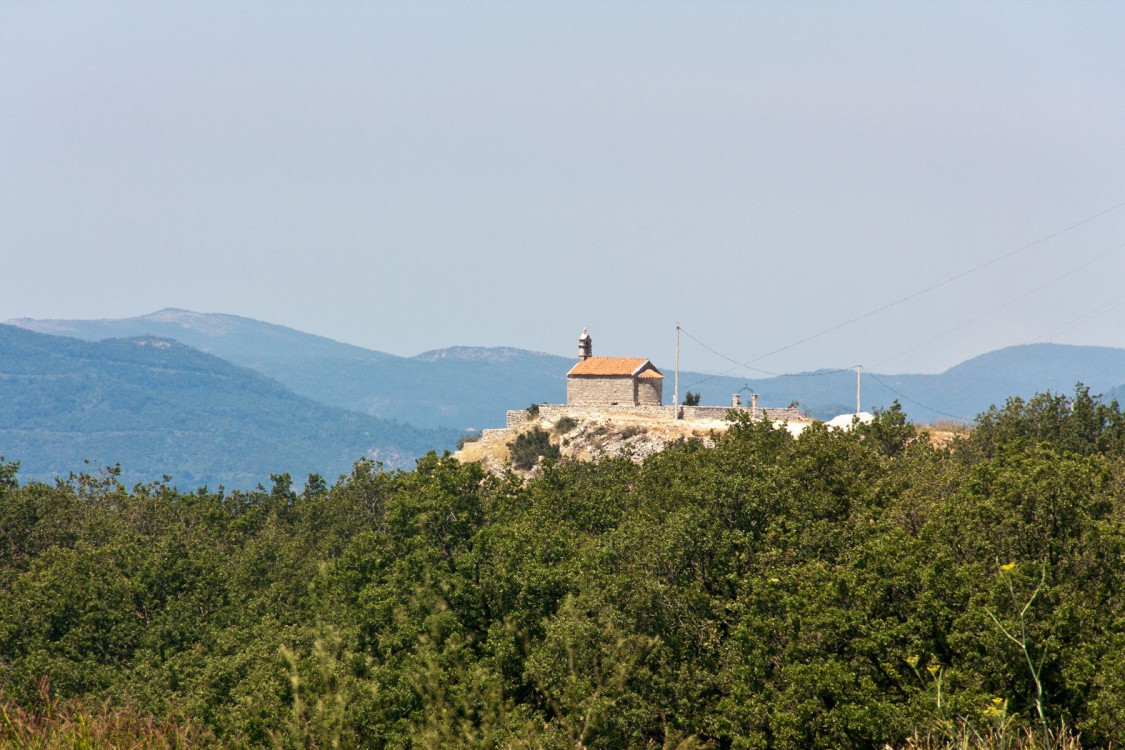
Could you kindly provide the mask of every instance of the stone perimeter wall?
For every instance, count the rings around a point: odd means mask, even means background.
[[[508,430],[505,428],[486,428],[481,430],[480,436],[482,440],[497,436],[507,434]]]
[[[564,416],[590,419],[615,414],[633,416],[656,416],[670,418],[674,418],[674,406],[586,405],[543,404],[539,406],[539,418],[552,421]],[[790,421],[807,421],[807,418],[800,414],[797,408],[766,408],[738,407],[733,410],[746,414],[751,420]],[[725,420],[732,407],[710,406],[680,406],[681,415],[684,420]],[[531,420],[526,409],[506,411],[507,427],[515,427]],[[487,429],[481,434],[488,434]]]

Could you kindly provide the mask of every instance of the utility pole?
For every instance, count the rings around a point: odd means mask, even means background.
[[[680,347],[680,327],[678,323],[676,325],[676,340],[675,363],[675,374],[674,397],[673,408],[674,406],[674,418],[679,420],[680,414],[678,393],[679,381],[679,369]]]
[[[861,410],[861,374],[862,368],[861,364],[856,366],[857,378],[856,405],[856,415],[858,416]]]

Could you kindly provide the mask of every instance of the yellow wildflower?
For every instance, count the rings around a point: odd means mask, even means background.
[[[982,714],[986,717],[999,723],[1003,722],[1007,715],[1007,701],[999,697],[995,697],[991,699],[991,704],[982,709]]]

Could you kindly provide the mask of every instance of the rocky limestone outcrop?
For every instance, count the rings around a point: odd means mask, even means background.
[[[537,417],[505,429],[487,430],[478,441],[466,443],[454,456],[463,461],[478,461],[488,470],[498,474],[512,471],[529,476],[539,470],[538,465],[528,470],[515,470],[509,446],[519,435],[537,429],[548,432],[552,445],[559,447],[560,458],[592,461],[605,457],[626,456],[635,461],[640,462],[680,440],[693,439],[712,446],[716,435],[729,428],[730,423],[722,420],[686,420],[606,412],[576,419],[569,416]]]

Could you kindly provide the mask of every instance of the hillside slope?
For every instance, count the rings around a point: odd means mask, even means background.
[[[126,482],[151,481],[170,471],[179,486],[218,485],[243,489],[269,480],[270,473],[289,472],[298,479],[313,471],[332,479],[364,456],[405,468],[428,449],[449,447],[456,434],[424,430],[326,406],[297,395],[267,377],[170,340],[151,337],[88,342],[0,325],[0,455],[21,462],[21,477],[47,480],[80,469],[121,463]]]
[[[276,379],[296,393],[325,404],[428,428],[477,429],[502,426],[505,411],[535,403],[565,402],[565,374],[574,362],[570,358],[511,348],[452,347],[403,358],[239,316],[163,310],[143,317],[118,320],[35,320],[23,318],[8,322],[34,331],[63,333],[87,340],[143,335],[170,337]],[[955,419],[971,421],[975,416],[1011,396],[1027,397],[1045,390],[1068,393],[1079,380],[1096,393],[1108,393],[1125,382],[1125,348],[1033,344],[1005,348],[977,356],[939,374],[885,374],[865,372],[862,381],[862,410],[886,408],[897,399],[913,421],[925,423]],[[680,395],[690,390],[701,394],[703,404],[726,405],[734,393],[756,392],[765,406],[784,406],[796,400],[809,415],[823,419],[855,410],[856,376],[850,369],[789,374],[765,378],[711,375],[687,370],[680,373]],[[673,399],[671,370],[666,367],[665,403]]]
[[[66,336],[92,341],[110,338],[126,338],[149,336],[173,339],[199,350],[241,364],[248,364],[260,358],[273,358],[281,353],[294,357],[350,358],[363,361],[395,359],[393,355],[338,342],[328,338],[241,316],[218,313],[202,313],[174,308],[167,308],[134,318],[80,320],[16,318],[4,323],[44,334]]]
[[[427,352],[409,358],[361,348],[288,328],[238,316],[166,309],[142,317],[114,320],[38,320],[20,317],[7,323],[43,333],[71,336],[88,341],[141,336],[170,338],[271,377],[298,394],[332,406],[428,428],[477,429],[502,424],[505,411],[535,402],[565,400],[565,374],[572,362],[566,358],[509,348],[456,347]]]

